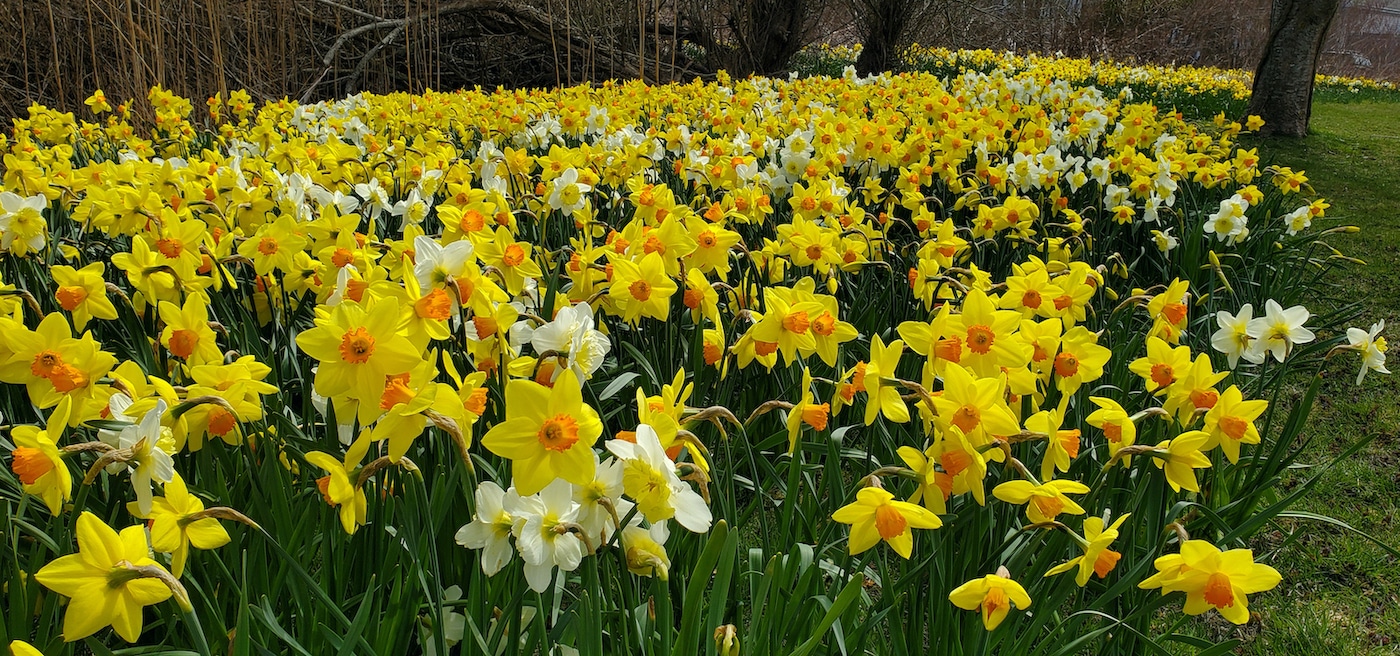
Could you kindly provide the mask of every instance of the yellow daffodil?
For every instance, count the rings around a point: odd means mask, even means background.
[[[1052,480],[1039,484],[1023,480],[1014,480],[999,484],[993,491],[993,496],[1005,502],[1019,505],[1026,504],[1026,515],[1033,523],[1038,524],[1050,522],[1063,513],[1075,515],[1085,514],[1085,510],[1066,495],[1071,494],[1084,494],[1089,492],[1089,487],[1076,481],[1062,480]]]
[[[1129,366],[1129,370],[1144,379],[1149,392],[1163,392],[1188,371],[1191,365],[1191,354],[1188,346],[1171,347],[1165,340],[1155,336],[1149,336],[1146,343],[1147,355],[1133,361]]]
[[[1090,401],[1099,407],[1087,417],[1086,422],[1102,431],[1108,444],[1110,458],[1115,457],[1122,448],[1135,444],[1137,429],[1129,414],[1114,400],[1103,397],[1090,397]]]
[[[789,443],[789,454],[795,453],[797,449],[801,428],[804,423],[817,431],[822,431],[826,429],[828,423],[830,408],[828,403],[817,404],[811,390],[813,380],[809,370],[804,368],[799,402],[788,411],[787,424]]]
[[[894,340],[887,347],[878,335],[873,335],[871,346],[871,360],[857,367],[857,373],[861,380],[858,387],[867,393],[867,402],[864,420],[866,425],[872,424],[876,418],[882,415],[888,420],[898,423],[908,422],[910,417],[907,407],[896,384],[890,382],[885,378],[893,378],[904,347],[902,340]]]
[[[1092,573],[1104,579],[1114,569],[1121,558],[1121,554],[1109,548],[1119,535],[1119,530],[1130,514],[1121,515],[1111,526],[1105,528],[1103,519],[1099,517],[1090,517],[1084,521],[1083,554],[1048,570],[1044,576],[1049,577],[1077,568],[1076,583],[1081,587],[1085,586]]]
[[[35,426],[16,426],[11,431],[11,438],[16,446],[11,453],[11,468],[19,479],[26,493],[37,496],[43,500],[53,516],[59,515],[63,505],[71,499],[72,483],[71,473],[64,461],[57,446],[61,433],[67,427],[72,405],[71,400],[64,398],[48,418],[48,427],[42,430]]]
[[[361,469],[361,463],[371,443],[370,430],[363,430],[350,446],[342,459],[317,450],[304,455],[307,462],[326,471],[327,475],[316,480],[317,488],[327,504],[337,509],[345,533],[353,535],[360,526],[366,523],[368,505],[366,495],[357,480]]]
[[[161,342],[171,354],[180,358],[190,365],[198,365],[221,361],[223,355],[217,343],[215,335],[209,324],[206,299],[198,295],[191,295],[185,301],[183,307],[167,302],[160,302],[159,307],[160,317],[165,326],[161,334]]]
[[[640,317],[648,317],[664,321],[669,315],[671,298],[679,287],[666,273],[662,257],[656,252],[645,254],[638,263],[622,258],[612,259],[613,278],[609,288],[609,298],[619,309],[623,318],[634,325]]]
[[[344,395],[359,402],[361,421],[370,421],[380,412],[378,405],[387,377],[408,372],[422,361],[422,357],[398,331],[401,308],[395,299],[375,301],[367,307],[355,302],[347,302],[337,305],[313,328],[297,335],[296,344],[303,351],[320,362],[314,381],[316,393],[328,398]]]
[[[1003,568],[998,574],[992,574],[966,582],[955,589],[949,595],[949,600],[956,606],[965,610],[980,610],[985,630],[992,631],[1004,621],[1010,609],[1014,607],[1023,610],[1029,607],[1032,602],[1024,587],[1010,578]]]
[[[1211,460],[1202,453],[1202,449],[1211,437],[1210,433],[1198,430],[1183,433],[1172,439],[1161,442],[1156,447],[1157,452],[1152,453],[1154,463],[1165,472],[1168,482],[1174,491],[1186,490],[1194,492],[1200,492],[1199,484],[1193,469],[1211,467]]]
[[[990,444],[995,438],[1015,435],[1021,431],[1021,426],[1007,404],[1005,394],[1005,384],[1000,378],[985,378],[975,379],[968,370],[959,365],[950,365],[945,369],[943,394],[933,397],[933,403],[938,412],[935,423],[945,432],[950,426],[959,429],[976,446]],[[1002,458],[998,450],[992,450],[987,457],[996,460]]]
[[[1245,624],[1250,618],[1247,595],[1273,589],[1281,580],[1281,575],[1272,567],[1254,562],[1253,553],[1248,549],[1235,549],[1223,552],[1208,542],[1201,540],[1188,540],[1182,545],[1181,553],[1159,557],[1154,564],[1159,573],[1139,583],[1139,587],[1144,589],[1161,588],[1163,594],[1180,591],[1187,594],[1184,611],[1188,615],[1200,615],[1214,608],[1226,619],[1235,624]]]
[[[154,498],[151,512],[145,515],[141,514],[135,503],[128,504],[128,510],[134,515],[150,521],[151,548],[158,552],[172,554],[171,573],[177,578],[182,576],[188,557],[190,547],[205,550],[215,549],[228,543],[231,538],[215,517],[201,515],[205,509],[203,501],[189,492],[183,480],[177,473],[163,488],[164,496]]]
[[[1204,451],[1219,445],[1231,463],[1238,463],[1241,444],[1258,444],[1261,440],[1260,434],[1254,423],[1268,408],[1268,400],[1244,400],[1242,391],[1236,385],[1230,385],[1206,414],[1203,430],[1210,435],[1200,449]]]
[[[482,437],[481,444],[493,453],[512,461],[512,474],[515,487],[523,495],[535,494],[558,477],[580,486],[593,479],[596,464],[592,449],[603,428],[597,413],[582,401],[580,383],[571,370],[565,370],[550,389],[533,381],[513,380],[505,386],[506,418]]]
[[[105,266],[104,262],[94,262],[80,269],[62,265],[56,265],[49,269],[55,284],[55,298],[61,307],[72,315],[74,328],[79,331],[83,331],[90,319],[115,320],[119,314],[107,295],[106,283],[103,277]]]
[[[162,572],[163,568],[150,558],[145,528],[141,526],[128,527],[119,534],[91,513],[84,511],[77,520],[76,534],[79,552],[58,558],[39,570],[34,578],[42,585],[70,599],[64,615],[63,640],[70,642],[82,639],[109,625],[123,640],[136,643],[142,631],[142,608],[170,599],[172,591],[163,580],[145,577],[137,568],[147,568]]]
[[[864,552],[883,540],[903,558],[910,558],[913,546],[913,528],[934,529],[942,527],[942,521],[938,516],[923,507],[910,503],[895,500],[893,494],[879,487],[866,487],[857,492],[857,500],[837,510],[832,516],[833,520],[840,523],[851,525],[851,532],[848,544],[850,554],[855,555]]]

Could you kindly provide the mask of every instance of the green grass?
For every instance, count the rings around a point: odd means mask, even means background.
[[[1256,596],[1250,605],[1263,619],[1240,629],[1202,620],[1189,631],[1216,638],[1235,637],[1243,641],[1236,654],[1371,655],[1400,653],[1400,559],[1352,532],[1323,523],[1284,520],[1255,543],[1256,553],[1275,552],[1270,562],[1284,575],[1284,582],[1272,592]],[[1328,213],[1340,225],[1359,225],[1361,233],[1330,236],[1327,242],[1347,255],[1365,260],[1366,265],[1349,267],[1343,282],[1346,296],[1364,301],[1363,327],[1385,318],[1391,343],[1399,345],[1400,311],[1400,102],[1323,102],[1315,103],[1311,136],[1302,140],[1273,139],[1260,144],[1264,161],[1304,169],[1316,191],[1333,204]],[[1325,382],[1306,429],[1315,432],[1315,455],[1308,461],[1319,465],[1366,435],[1376,437],[1364,450],[1325,474],[1316,489],[1294,510],[1329,515],[1392,546],[1400,547],[1400,377],[1369,374],[1361,387],[1355,385],[1358,357],[1344,353],[1327,366]],[[1307,304],[1315,312],[1327,307],[1326,298]],[[1390,366],[1397,371],[1397,359],[1393,348]]]

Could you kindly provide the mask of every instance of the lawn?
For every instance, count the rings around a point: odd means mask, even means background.
[[[1271,563],[1284,574],[1284,583],[1272,593],[1260,595],[1250,608],[1262,615],[1262,622],[1243,627],[1233,636],[1245,639],[1239,654],[1400,654],[1400,560],[1350,531],[1316,522],[1290,522],[1255,546],[1258,551],[1278,549]],[[1361,228],[1361,233],[1330,236],[1329,243],[1345,254],[1367,262],[1348,271],[1347,291],[1364,302],[1363,326],[1382,319],[1400,327],[1400,171],[1400,102],[1318,103],[1314,107],[1311,136],[1303,140],[1271,140],[1260,144],[1265,160],[1306,170],[1314,189],[1333,204],[1328,216]],[[1400,420],[1400,377],[1369,374],[1362,386],[1355,386],[1356,358],[1339,358],[1327,369],[1325,382],[1309,423],[1319,449],[1310,463],[1321,465],[1359,438],[1376,436],[1362,452],[1326,473],[1313,493],[1295,510],[1328,515],[1393,546],[1400,546]],[[1224,638],[1223,625],[1197,626],[1199,630]],[[1386,330],[1395,344],[1395,327]]]

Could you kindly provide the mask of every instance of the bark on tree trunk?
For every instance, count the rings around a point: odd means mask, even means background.
[[[1341,0],[1273,0],[1270,21],[1270,32],[1263,55],[1255,73],[1252,95],[1246,113],[1260,116],[1265,122],[1261,134],[1302,137],[1307,134],[1315,76],[1325,37]]]
[[[864,14],[860,19],[863,39],[863,48],[854,65],[857,73],[863,76],[891,70],[896,62],[899,43],[913,13],[915,3],[909,0],[868,0],[859,4]]]

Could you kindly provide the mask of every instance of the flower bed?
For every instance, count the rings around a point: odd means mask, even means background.
[[[1316,386],[1289,408],[1278,403],[1289,372],[1316,371],[1327,356],[1351,352],[1365,372],[1385,371],[1383,325],[1346,330],[1346,303],[1315,316],[1298,303],[1333,288],[1347,259],[1325,243],[1336,226],[1302,172],[1270,165],[1236,139],[1258,122],[1202,124],[1091,86],[995,71],[864,78],[745,79],[655,87],[634,83],[537,91],[365,95],[309,106],[214,97],[207,125],[192,123],[190,102],[156,88],[148,99],[155,129],[144,133],[98,92],[88,103],[99,124],[37,106],[6,141],[0,217],[0,402],[11,466],[0,477],[7,537],[5,634],[51,653],[82,639],[96,652],[125,641],[211,651],[545,653],[831,653],[1161,651],[1180,618],[1209,612],[1244,624],[1250,599],[1280,580],[1248,540],[1312,486],[1279,486],[1309,442],[1303,428]]]

